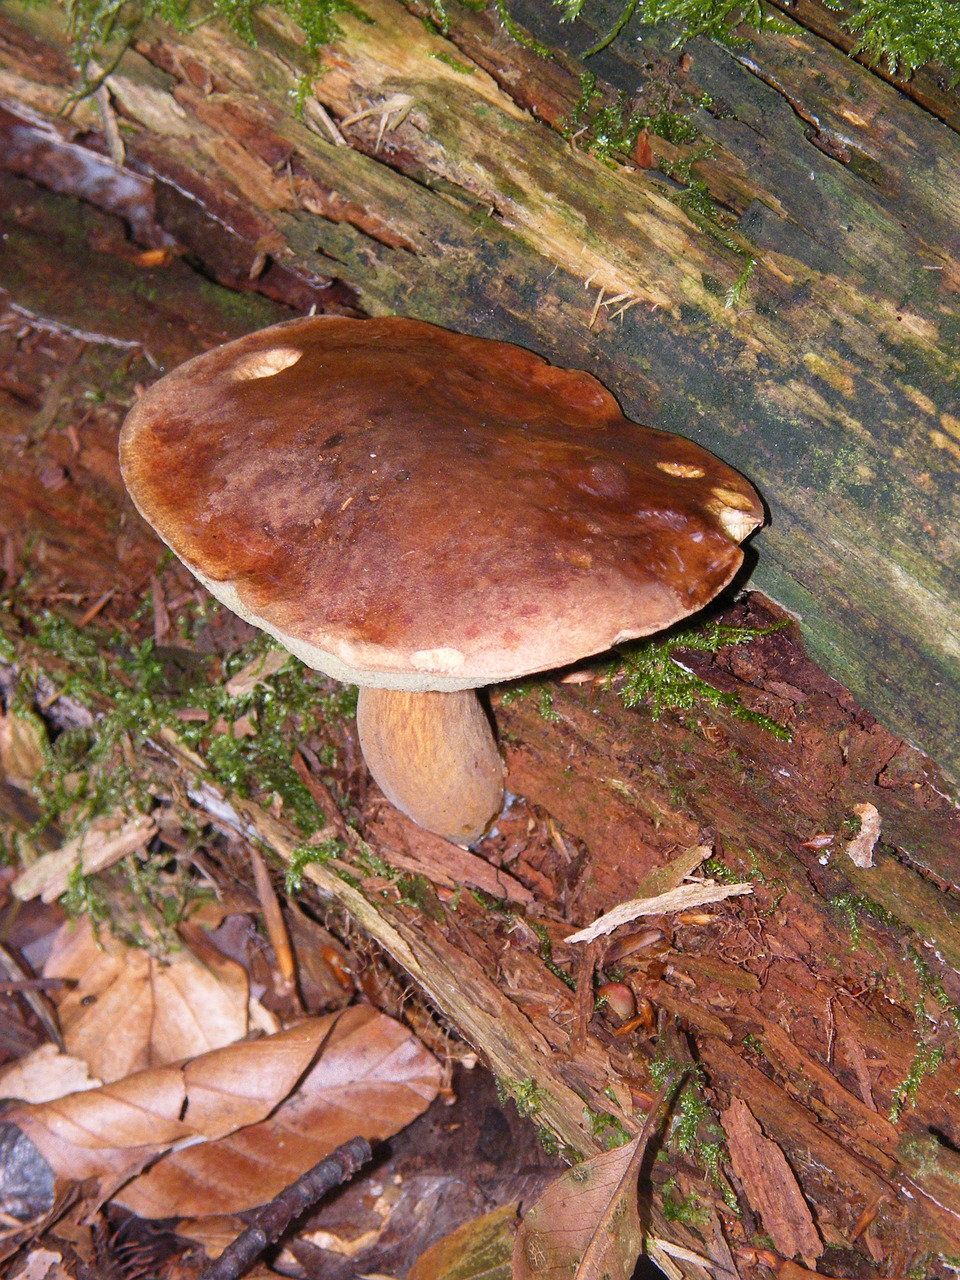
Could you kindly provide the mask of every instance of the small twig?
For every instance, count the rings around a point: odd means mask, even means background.
[[[101,82],[94,92],[93,97],[100,115],[103,132],[111,161],[117,168],[122,168],[125,161],[125,148],[115,112],[112,105],[109,88],[105,82]]]
[[[265,862],[255,847],[250,845],[248,850],[256,888],[268,933],[276,957],[278,973],[274,979],[275,991],[282,997],[291,999],[302,1012],[302,1006],[297,989],[296,963],[288,932],[278,897],[273,887]]]
[[[320,102],[316,98],[308,97],[304,103],[304,115],[306,122],[314,131],[320,133],[320,126],[327,131],[335,146],[349,146],[348,142],[339,129],[333,119]]]
[[[0,994],[20,994],[30,991],[41,991],[58,990],[66,986],[71,987],[76,986],[76,981],[72,979],[56,978],[32,978],[21,980],[12,980],[0,979]]]
[[[82,629],[90,623],[112,598],[115,593],[115,588],[111,587],[96,600],[84,613],[76,624],[78,629]]]
[[[357,1137],[343,1144],[257,1212],[253,1221],[223,1252],[220,1256],[201,1271],[200,1280],[238,1280],[295,1219],[321,1199],[326,1193],[349,1179],[373,1155],[367,1139]]]
[[[597,296],[588,324],[588,330],[592,328],[598,317],[605,298],[605,288],[601,287]]]

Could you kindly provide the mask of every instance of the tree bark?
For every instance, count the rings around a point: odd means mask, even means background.
[[[571,63],[536,61],[477,14],[458,15],[453,47],[387,0],[373,0],[376,28],[350,22],[298,123],[287,96],[304,61],[293,32],[277,14],[264,15],[258,51],[207,25],[188,40],[149,28],[107,81],[127,150],[123,184],[96,150],[100,120],[89,103],[54,121],[72,77],[53,10],[7,8],[0,22],[0,91],[9,106],[0,140],[8,165],[115,207],[162,258],[169,238],[225,284],[269,295],[231,301],[174,262],[143,284],[146,267],[93,251],[103,227],[50,196],[24,214],[26,185],[3,179],[4,288],[17,307],[0,327],[4,429],[0,497],[5,573],[21,552],[38,576],[67,594],[78,577],[135,599],[157,567],[161,550],[124,504],[112,450],[122,402],[134,385],[213,342],[314,304],[356,313],[398,311],[517,341],[598,373],[640,418],[696,435],[760,482],[773,516],[758,548],[757,578],[802,612],[809,645],[888,719],[954,762],[955,473],[960,454],[950,338],[955,323],[957,156],[954,135],[804,33],[765,38],[751,56],[701,43],[668,70],[689,95],[712,94],[694,118],[711,147],[695,164],[716,200],[742,218],[693,223],[675,202],[683,187],[654,172],[607,165],[559,136],[580,93]],[[656,1169],[704,1210],[680,1222],[653,1206],[653,1235],[729,1266],[726,1237],[745,1276],[762,1227],[721,1157],[713,1181],[704,1153],[723,1136],[715,1120],[739,1097],[787,1157],[823,1241],[822,1271],[854,1275],[867,1254],[882,1275],[938,1274],[936,1256],[960,1253],[959,926],[958,816],[929,760],[877,722],[807,659],[794,630],[686,663],[792,729],[784,743],[729,711],[628,711],[601,680],[547,684],[544,697],[493,698],[513,791],[544,842],[535,856],[493,840],[480,851],[539,898],[525,914],[554,944],[550,969],[540,933],[469,898],[417,908],[399,893],[319,865],[307,869],[317,893],[351,912],[565,1145],[589,1155],[614,1125],[634,1133],[652,1096],[651,1059],[696,1065],[703,1099],[695,1143]],[[657,919],[654,940],[624,963],[660,1021],[623,1038],[582,996],[591,987],[565,934],[639,891],[646,876],[701,840],[712,845],[720,873],[753,882],[754,894],[688,920]],[[169,786],[288,860],[304,835],[254,802],[217,794],[198,760],[164,739],[149,752],[162,787]],[[111,404],[70,433],[48,431],[72,367],[96,351]],[[385,862],[430,864],[436,850],[379,806],[354,799],[364,838]],[[883,825],[871,868],[847,856],[855,805],[875,804]],[[16,325],[44,332],[40,389],[16,383]],[[738,308],[723,306],[748,252],[758,263]],[[727,616],[761,626],[777,615],[756,597]],[[622,53],[608,53],[604,74],[632,85],[638,75]],[[680,144],[649,137],[650,148],[675,165]],[[336,145],[316,106],[321,102],[351,145]],[[659,1250],[672,1276],[703,1272]],[[392,101],[381,138],[379,116],[349,117]],[[577,973],[579,1000],[554,972]]]
[[[310,65],[292,23],[269,9],[257,20],[258,48],[247,47],[212,22],[185,39],[158,25],[145,28],[106,81],[130,165],[150,183],[160,224],[224,282],[261,288],[304,309],[312,302],[370,313],[399,312],[522,343],[559,362],[591,368],[643,421],[692,434],[751,476],[770,505],[770,525],[757,540],[754,581],[796,614],[818,659],[891,727],[918,742],[956,776],[960,770],[960,730],[953,696],[960,674],[957,528],[960,414],[956,391],[957,278],[960,249],[960,141],[950,129],[802,28],[761,36],[739,51],[696,40],[681,57],[663,33],[631,29],[590,64],[653,114],[659,103],[688,118],[697,136],[682,144],[650,135],[646,170],[587,154],[590,132],[570,142],[562,134],[581,96],[574,63],[561,56],[545,62],[504,36],[487,15],[458,10],[446,40],[393,0],[370,0],[371,25],[344,16],[345,37],[324,53],[298,122],[290,94]],[[56,9],[10,6],[3,20],[0,95],[52,118],[74,81]],[[73,134],[101,126],[88,101],[57,127]],[[533,0],[524,15],[549,37],[568,38]],[[735,307],[724,303],[750,261],[756,263]]]

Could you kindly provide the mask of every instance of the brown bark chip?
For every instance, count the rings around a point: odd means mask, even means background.
[[[780,1147],[764,1135],[759,1124],[746,1103],[734,1096],[728,1109],[721,1114],[734,1170],[743,1187],[752,1208],[759,1214],[776,1250],[790,1259],[799,1255],[808,1266],[813,1267],[823,1250],[823,1244],[796,1178]]]

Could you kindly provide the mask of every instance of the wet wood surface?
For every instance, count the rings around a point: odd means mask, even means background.
[[[581,67],[562,53],[547,61],[510,41],[488,14],[457,10],[447,38],[426,32],[419,17],[390,0],[370,0],[370,26],[344,16],[345,38],[322,55],[323,74],[310,80],[301,120],[291,112],[291,93],[307,63],[295,30],[272,10],[258,19],[256,50],[209,23],[186,40],[159,26],[146,28],[108,79],[110,110],[119,122],[128,171],[148,188],[153,214],[134,223],[143,243],[170,237],[217,279],[306,309],[314,303],[352,313],[401,313],[524,344],[555,360],[597,372],[634,417],[692,435],[751,476],[770,507],[770,525],[757,540],[753,581],[799,616],[811,652],[886,724],[924,748],[956,777],[960,770],[957,504],[960,436],[956,365],[960,142],[951,129],[799,26],[730,50],[699,40],[682,53],[663,35],[631,28],[589,64],[600,77],[600,97],[578,115]],[[73,77],[54,10],[6,6],[0,31],[0,97],[75,140],[80,167],[102,143],[102,123],[88,101],[56,120]],[[663,123],[618,163],[589,152],[605,126],[578,132],[618,87],[640,112],[691,126],[681,137]],[[41,131],[6,148],[6,165],[54,182],[60,179]],[[538,2],[516,12],[552,44],[573,41]]]
[[[563,1144],[583,1154],[599,1150],[618,1128],[634,1133],[654,1093],[658,1062],[693,1068],[701,1102],[688,1144],[671,1145],[655,1168],[655,1236],[752,1278],[763,1227],[725,1158],[720,1120],[741,1099],[790,1164],[823,1244],[817,1270],[827,1275],[948,1276],[937,1258],[960,1252],[958,1067],[960,822],[934,764],[866,712],[808,657],[793,626],[715,655],[684,653],[683,662],[790,730],[789,743],[725,710],[699,706],[654,720],[647,709],[626,709],[601,665],[584,669],[580,684],[553,679],[524,696],[492,698],[516,803],[474,856],[516,886],[509,912],[449,888],[442,845],[387,809],[362,770],[349,722],[331,723],[323,735],[343,763],[312,782],[344,832],[342,810],[385,864],[420,866],[437,887],[414,903],[382,875],[343,879],[335,868],[307,867],[303,901],[318,910],[346,909]],[[133,621],[145,592],[172,602],[191,587],[123,496],[114,452],[119,423],[141,384],[194,351],[290,313],[277,303],[213,286],[179,258],[157,267],[126,239],[121,223],[88,206],[5,176],[0,193],[0,233],[15,252],[4,257],[0,323],[0,523],[5,589],[15,591],[15,615],[48,607],[100,634]],[[699,913],[643,921],[632,950],[608,961],[601,946],[588,960],[630,982],[646,1016],[625,1034],[609,1009],[594,1010],[587,962],[564,937],[638,891],[647,874],[701,841],[714,853],[715,873],[752,883],[753,893]],[[270,812],[270,795],[227,796],[207,777],[202,760],[163,737],[144,753],[160,795],[192,793],[200,821],[230,824],[274,853],[278,868],[303,838],[285,815]],[[857,867],[847,853],[857,805],[874,804],[882,821],[873,867]],[[725,604],[725,620],[762,627],[780,615],[760,596]],[[651,1250],[671,1276],[703,1274],[653,1242]],[[4,824],[28,825],[8,787],[0,795]],[[228,621],[220,620],[217,645],[236,643]],[[697,1208],[666,1217],[664,1203]]]

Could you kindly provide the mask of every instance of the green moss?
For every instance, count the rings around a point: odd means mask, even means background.
[[[520,1080],[515,1080],[505,1077],[496,1077],[496,1089],[501,1105],[505,1105],[508,1100],[512,1099],[520,1115],[526,1117],[536,1116],[542,1109],[547,1096],[546,1092],[530,1077]]]
[[[695,1084],[689,1082],[681,1091],[676,1102],[672,1135],[678,1150],[684,1154],[692,1154],[697,1146],[700,1127],[710,1116],[710,1110]]]
[[[931,996],[946,1013],[956,1029],[960,1032],[960,1007],[950,999],[941,980],[934,975],[926,961],[914,947],[909,946],[907,952],[916,972],[922,996]],[[922,1010],[918,1010],[918,1020],[923,1016]]]
[[[575,139],[579,148],[604,160],[626,159],[633,150],[642,131],[646,130],[676,145],[690,144],[698,139],[699,131],[689,116],[659,104],[649,110],[631,109],[629,95],[619,90],[612,99],[601,93],[595,73],[586,71],[580,74],[580,97],[561,130],[565,137]]]
[[[852,945],[855,949],[860,943],[862,935],[861,916],[867,916],[883,924],[896,928],[903,928],[902,922],[894,915],[880,904],[866,896],[852,893],[845,893],[828,898],[829,905],[843,916],[848,926]]]
[[[535,693],[537,709],[543,719],[550,723],[559,722],[561,718],[554,708],[554,695],[551,689],[545,685],[527,682],[511,685],[503,690],[500,695],[500,704],[506,707],[523,700]]]
[[[295,895],[301,890],[304,870],[311,863],[325,864],[331,860],[340,857],[345,850],[343,842],[335,838],[315,844],[301,844],[292,853],[286,868],[284,888],[289,897]]]
[[[693,1227],[704,1225],[709,1221],[709,1212],[693,1191],[682,1197],[675,1178],[671,1177],[661,1187],[661,1206],[665,1219],[672,1222],[677,1222]]]
[[[675,656],[678,650],[714,652],[729,645],[746,643],[778,629],[782,624],[767,628],[733,627],[714,623],[701,630],[678,630],[662,641],[646,642],[625,654],[622,679],[617,668],[611,668],[606,680],[607,687],[615,686],[626,707],[646,705],[657,720],[668,710],[688,710],[703,704],[722,707],[738,718],[758,725],[780,740],[790,741],[789,731],[768,717],[745,707],[735,695],[718,690],[685,668]]]
[[[907,1077],[894,1092],[889,1115],[892,1122],[898,1122],[905,1107],[914,1103],[924,1078],[936,1072],[942,1064],[947,1048],[942,1045],[932,1045],[921,1043],[917,1047],[914,1059]]]
[[[735,309],[739,306],[744,292],[755,267],[756,263],[754,257],[749,257],[740,275],[734,283],[726,292],[724,298],[724,304],[727,309]]]
[[[110,909],[105,897],[99,890],[93,877],[85,876],[79,863],[69,873],[66,892],[60,898],[61,903],[70,918],[75,919],[85,916],[90,920],[97,935],[101,926],[110,918]]]
[[[444,52],[435,52],[431,51],[431,57],[443,63],[460,74],[465,75],[472,75],[476,69],[475,66],[460,61],[451,55]]]
[[[256,16],[266,0],[61,0],[66,17],[75,61],[81,75],[80,96],[93,91],[115,67],[142,23],[150,19],[159,19],[183,34],[212,19],[220,19],[244,41],[255,46],[257,42]],[[336,20],[338,15],[351,14],[369,22],[361,8],[349,0],[272,0],[273,4],[289,16],[304,35],[308,54],[312,57],[325,45],[343,33]],[[98,70],[91,74],[94,64]]]
[[[948,71],[951,84],[960,79],[960,12],[952,0],[854,0],[843,7],[842,26],[858,37],[851,53],[906,79],[926,63],[940,62]],[[697,36],[705,36],[728,46],[742,46],[747,42],[743,32],[778,31],[790,32],[792,28],[754,0],[626,0],[610,31],[583,56],[590,56],[606,47],[635,15],[642,24],[669,24],[676,29],[675,45],[680,45]],[[586,0],[555,0],[565,22],[578,16],[588,7]],[[840,8],[839,4],[829,3],[829,8]]]
[[[876,65],[884,64],[891,73],[909,79],[917,69],[931,61],[941,61],[949,70],[952,85],[960,79],[960,8],[950,0],[862,0],[844,23],[848,30],[859,35],[850,56],[861,55]]]
[[[281,670],[238,697],[227,691],[230,677],[274,644],[264,635],[220,660],[180,646],[157,646],[151,638],[138,643],[123,629],[78,628],[56,613],[31,614],[21,594],[4,600],[0,615],[5,660],[15,663],[18,674],[9,705],[38,724],[46,758],[32,785],[40,816],[22,840],[31,843],[55,825],[58,839],[82,836],[96,818],[115,813],[155,813],[158,799],[143,758],[168,730],[202,757],[216,780],[235,793],[282,801],[283,813],[302,831],[305,843],[290,873],[296,883],[307,860],[330,858],[342,849],[334,841],[311,847],[305,839],[328,821],[293,767],[290,736],[320,733],[325,722],[351,713],[356,701],[352,689],[321,695],[313,675],[291,659]],[[175,925],[189,914],[200,893],[188,857],[174,856],[163,838],[92,880],[76,870],[63,899],[68,909],[103,923],[109,906],[111,928],[126,941],[162,953],[175,943]],[[81,709],[73,715],[80,723],[48,735],[37,709],[50,685]],[[195,636],[212,611],[203,607],[181,616],[184,633]],[[178,809],[178,822],[190,846],[202,843],[186,808]],[[141,627],[152,611],[147,603],[127,625]],[[19,842],[11,838],[0,851],[5,858],[16,857]],[[407,893],[411,899],[420,897],[415,886]]]
[[[605,1150],[611,1150],[625,1145],[632,1140],[635,1135],[629,1132],[618,1118],[609,1113],[596,1111],[585,1107],[585,1113],[592,1135],[599,1139]]]
[[[552,943],[545,927],[534,921],[528,921],[539,940],[539,955],[546,968],[575,993],[577,986],[576,980],[572,976],[555,963],[552,956]]]

